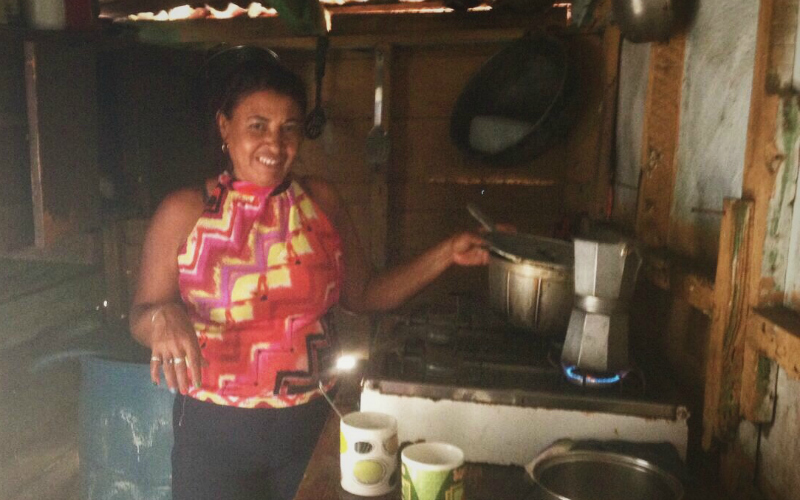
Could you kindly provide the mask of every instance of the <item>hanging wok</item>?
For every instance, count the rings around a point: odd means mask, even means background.
[[[574,121],[577,111],[575,70],[569,58],[566,45],[556,37],[545,34],[533,34],[520,39],[490,58],[470,80],[458,98],[451,116],[450,137],[454,144],[469,157],[494,165],[510,165],[530,160],[540,155],[565,136]]]

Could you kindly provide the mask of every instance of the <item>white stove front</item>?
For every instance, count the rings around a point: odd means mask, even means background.
[[[463,449],[467,461],[492,464],[524,466],[555,441],[564,438],[576,440],[621,440],[633,442],[669,442],[676,448],[683,460],[686,456],[688,435],[688,412],[682,406],[675,418],[659,418],[581,410],[516,406],[501,404],[407,396],[382,393],[377,386],[367,382],[362,389],[360,410],[386,413],[395,416],[398,423],[398,434],[401,442],[434,441],[448,442]]]

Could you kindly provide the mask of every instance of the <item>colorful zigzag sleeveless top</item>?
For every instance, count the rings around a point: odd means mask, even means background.
[[[332,224],[297,182],[288,180],[273,190],[234,180],[226,173],[220,176],[218,185],[206,203],[205,209],[178,255],[180,293],[195,327],[203,355],[210,365],[203,368],[202,387],[190,389],[189,396],[219,404],[243,407],[284,407],[302,404],[319,395],[317,385],[320,375],[325,375],[333,360],[335,340],[325,315],[338,300],[342,277],[341,242]],[[330,388],[335,380],[325,376],[324,383]]]

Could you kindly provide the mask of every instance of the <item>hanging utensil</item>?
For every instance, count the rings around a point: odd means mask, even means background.
[[[374,125],[367,136],[366,151],[367,163],[376,167],[383,166],[388,162],[390,151],[390,141],[387,133],[382,126],[384,54],[380,49],[376,49],[375,54],[375,91],[374,114]]]
[[[316,86],[315,105],[313,109],[306,118],[305,125],[305,132],[307,137],[311,139],[315,139],[321,135],[326,123],[326,116],[322,106],[322,84],[325,71],[327,52],[329,41],[327,36],[320,36],[317,40],[315,71],[315,84]]]

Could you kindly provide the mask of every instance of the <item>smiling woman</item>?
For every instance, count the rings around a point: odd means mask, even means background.
[[[265,187],[276,186],[285,178],[294,160],[303,138],[302,124],[304,112],[293,98],[270,90],[265,90],[252,93],[243,99],[237,106],[230,117],[221,110],[216,117],[223,142],[222,149],[229,151],[233,172],[236,178]]]
[[[407,264],[382,273],[374,273],[365,258],[352,223],[332,185],[318,178],[293,176],[291,170],[303,137],[303,121],[306,110],[305,87],[300,79],[262,51],[252,52],[261,56],[238,63],[226,77],[217,100],[216,120],[223,152],[227,154],[227,170],[200,189],[183,189],[168,196],[156,211],[145,238],[138,286],[129,318],[133,336],[151,350],[151,379],[158,385],[162,371],[168,386],[179,392],[173,410],[174,446],[172,456],[173,499],[292,499],[329,411],[322,393],[336,387],[333,364],[337,350],[329,312],[337,302],[354,311],[386,310],[400,305],[453,265],[483,265],[489,259],[481,238],[467,232],[448,238]]]

